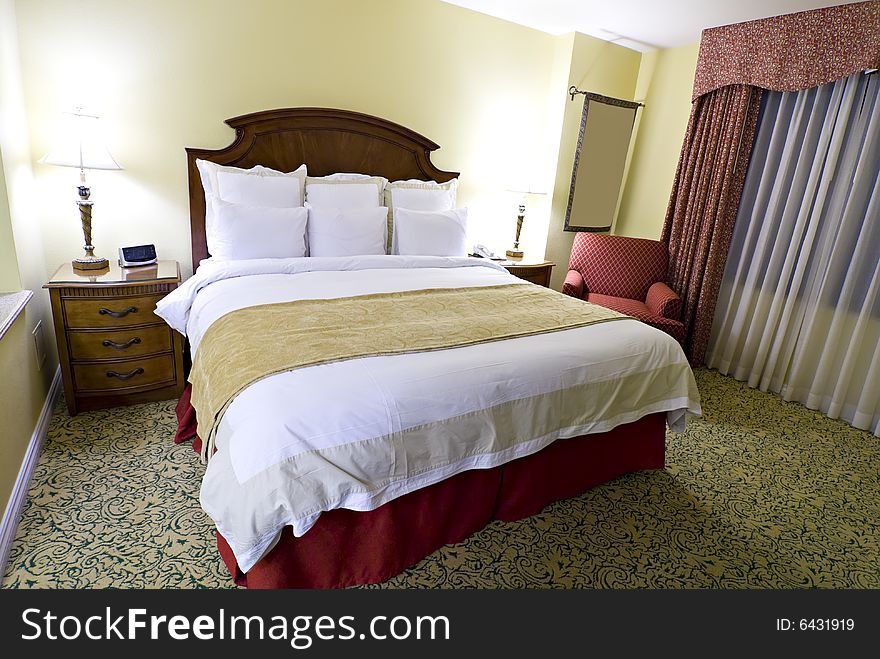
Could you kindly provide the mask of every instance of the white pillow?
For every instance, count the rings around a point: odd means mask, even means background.
[[[366,174],[354,173],[335,173],[321,177],[307,177],[312,182],[319,183],[323,181],[346,180],[359,180],[363,181],[365,179],[381,179],[387,184],[387,179]]]
[[[401,207],[416,210],[446,210],[455,208],[457,193],[458,179],[453,179],[445,183],[439,183],[432,181],[422,181],[414,179],[390,182],[385,187],[385,205],[391,207]]]
[[[300,180],[301,190],[304,186],[307,175],[307,169],[305,163],[294,171],[288,173],[282,172],[260,165],[247,169],[221,165],[201,159],[196,159],[196,165],[199,171],[203,187],[206,194],[212,194],[221,198],[218,182],[218,174],[220,173],[267,177],[286,177]],[[301,199],[303,195],[299,194]]]
[[[305,200],[315,207],[347,208],[360,207],[374,207],[382,205],[384,187],[387,182],[386,178],[357,174],[349,174],[344,173],[321,177],[307,177],[305,187]]]
[[[348,256],[369,254],[382,255],[386,253],[387,208],[380,206],[372,208],[356,208],[346,209],[323,207],[308,207],[308,239],[310,256]]]
[[[395,234],[397,238],[397,254],[406,255],[467,256],[467,208],[432,211],[413,210],[398,207],[395,216]]]
[[[228,202],[255,205],[278,208],[285,208],[303,206],[303,181],[299,177],[283,175],[268,175],[260,173],[234,173],[223,171],[218,171],[217,176],[219,198]]]
[[[264,177],[268,176],[277,177],[289,177],[299,181],[300,191],[298,205],[302,205],[307,169],[305,163],[291,173],[284,173],[259,165],[246,169],[221,165],[201,159],[196,159],[196,165],[199,171],[205,197],[206,212],[205,225],[206,239],[210,242],[213,233],[214,223],[214,214],[212,204],[214,198],[221,198],[219,187],[218,176],[221,172],[225,173]],[[240,202],[255,205],[261,205],[258,200],[242,198]],[[226,201],[236,201],[231,198]]]
[[[214,214],[214,230],[208,241],[208,250],[212,257],[225,260],[302,257],[306,255],[305,234],[309,211],[304,207],[276,208],[232,203],[214,198],[212,202]]]
[[[385,187],[384,195],[385,205],[390,208],[389,219],[390,253],[396,253],[397,244],[394,234],[394,218],[395,208],[406,208],[414,210],[447,210],[456,208],[458,178],[444,183],[412,179],[389,182]]]

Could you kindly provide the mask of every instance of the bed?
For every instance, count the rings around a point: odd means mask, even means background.
[[[219,150],[187,149],[194,276],[164,301],[157,312],[187,337],[194,357],[191,382],[178,406],[178,441],[190,438],[209,461],[199,500],[217,525],[217,547],[236,584],[253,588],[328,588],[382,582],[446,544],[462,541],[493,520],[511,521],[535,514],[545,506],[632,471],[664,468],[665,428],[682,429],[687,416],[701,413],[696,385],[680,346],[666,335],[632,319],[593,315],[584,303],[516,279],[499,266],[474,258],[434,256],[314,257],[227,262],[207,259],[206,198],[196,160],[245,169],[258,165],[289,173],[306,164],[310,177],[357,171],[394,180],[453,181],[459,174],[436,169],[429,156],[439,146],[407,128],[376,117],[335,109],[297,108],[259,112],[226,121],[237,133],[231,146]],[[338,328],[339,356],[308,362],[311,332],[321,332],[335,316],[355,317],[362,312],[367,324]],[[233,363],[236,376],[264,358],[273,364],[208,405],[207,389],[223,388],[232,378],[222,369]],[[433,336],[447,333],[443,309],[466,315],[449,322],[448,333],[463,336],[437,345]],[[229,327],[225,342],[215,340],[234,315],[261,324]],[[281,353],[292,355],[296,368],[278,368]],[[549,330],[539,320],[543,306],[555,325]],[[377,324],[399,313],[394,329]],[[286,306],[284,320],[266,318]]]

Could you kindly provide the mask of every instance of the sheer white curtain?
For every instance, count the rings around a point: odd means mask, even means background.
[[[765,391],[769,390],[880,436],[880,182],[880,129],[879,74],[860,74],[802,92],[767,92],[712,327],[707,364]]]

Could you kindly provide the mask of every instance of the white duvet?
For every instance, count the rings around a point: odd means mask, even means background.
[[[248,571],[277,541],[284,526],[291,525],[296,536],[305,534],[323,512],[339,507],[367,511],[399,496],[468,469],[492,467],[539,450],[556,439],[606,431],[654,412],[666,412],[669,427],[682,430],[687,414],[701,414],[697,389],[683,352],[673,338],[632,318],[580,328],[440,351],[356,359],[289,371],[255,382],[236,397],[218,424],[215,442],[217,451],[207,466],[199,500],[233,550],[241,570]],[[419,289],[487,286],[521,282],[501,267],[483,259],[434,257],[365,256],[202,262],[195,275],[159,303],[156,312],[174,328],[188,336],[195,359],[201,339],[213,321],[236,309],[267,303]],[[434,466],[425,470],[405,448],[425,439],[428,453],[436,449]],[[501,413],[516,421],[517,443],[505,443],[494,433]],[[475,451],[448,448],[443,436],[454,436],[460,446],[474,445]],[[576,400],[579,412],[568,419],[562,411]],[[357,456],[356,469],[349,464],[352,454]]]

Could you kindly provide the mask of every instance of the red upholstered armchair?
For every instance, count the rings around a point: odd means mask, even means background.
[[[563,293],[612,309],[636,318],[669,334],[681,343],[684,337],[684,326],[680,321],[681,301],[678,295],[665,283],[668,265],[668,253],[665,245],[660,241],[582,232],[576,235],[571,253],[568,273],[563,286]]]

